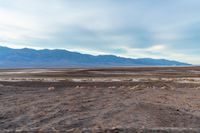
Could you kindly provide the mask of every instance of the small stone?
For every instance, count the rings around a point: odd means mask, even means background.
[[[74,87],[77,88],[79,88],[79,86]]]
[[[55,87],[49,87],[48,90],[51,91],[55,90]]]

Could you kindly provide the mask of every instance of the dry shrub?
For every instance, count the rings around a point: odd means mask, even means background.
[[[137,85],[130,88],[130,90],[132,90],[137,91],[142,90],[149,87],[146,86],[144,85]]]

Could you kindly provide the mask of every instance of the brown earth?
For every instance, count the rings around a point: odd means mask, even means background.
[[[82,69],[27,69],[5,70],[0,70],[0,131],[3,132],[87,132],[174,132],[200,132],[200,67],[145,67],[141,68],[116,68]]]

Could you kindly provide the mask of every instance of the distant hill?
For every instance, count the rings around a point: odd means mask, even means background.
[[[42,50],[37,50],[25,48],[23,49],[13,49],[6,47],[1,47],[0,45],[0,68],[54,68],[75,67],[110,67],[131,66],[187,66],[191,64],[189,64],[176,61],[172,61],[163,59],[156,59],[146,58],[136,59],[119,57],[112,55],[103,55],[95,56],[87,54],[83,54],[75,52],[71,52],[69,51],[56,49],[54,50],[50,50],[46,49]]]

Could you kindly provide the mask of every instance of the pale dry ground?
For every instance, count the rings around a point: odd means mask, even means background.
[[[56,132],[60,131],[69,132],[200,132],[200,67],[194,67],[176,68],[170,67],[158,67],[156,68],[121,68],[99,69],[42,69],[0,70],[0,130],[3,132],[21,131],[34,132]]]

